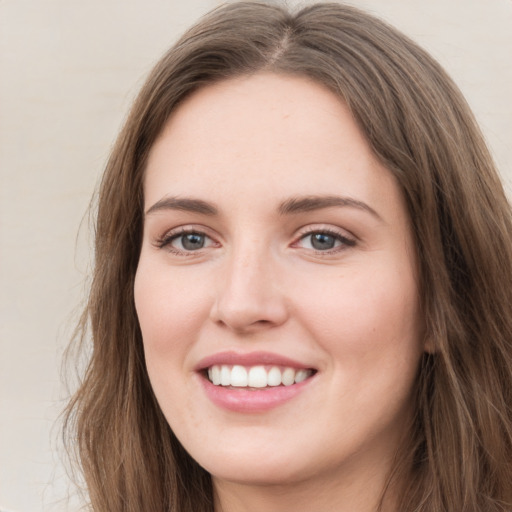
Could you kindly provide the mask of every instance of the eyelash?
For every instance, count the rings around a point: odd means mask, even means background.
[[[166,233],[155,241],[155,245],[160,249],[165,249],[174,254],[181,256],[193,256],[199,254],[203,248],[194,251],[192,250],[179,250],[172,246],[172,242],[187,235],[198,235],[213,240],[212,237],[208,236],[203,230],[190,228],[178,228],[178,231],[174,230]]]
[[[295,246],[301,241],[312,235],[318,234],[330,236],[340,243],[340,245],[331,249],[324,250],[312,249],[316,255],[323,256],[328,256],[355,246],[357,242],[354,238],[350,238],[333,229],[325,228],[304,230],[291,245]],[[168,232],[155,241],[155,245],[160,249],[166,248],[171,253],[181,256],[194,256],[202,253],[202,248],[195,250],[179,250],[172,246],[172,242],[186,235],[196,235],[203,236],[213,241],[213,238],[209,236],[201,229],[186,228],[179,228],[179,230]]]
[[[340,245],[331,249],[323,250],[313,249],[315,254],[321,256],[329,256],[345,250],[356,245],[356,239],[345,236],[338,231],[327,228],[308,228],[303,232],[301,232],[296,241],[291,245],[295,245],[309,236],[310,237],[317,234],[325,235],[333,237],[335,241],[339,241]]]

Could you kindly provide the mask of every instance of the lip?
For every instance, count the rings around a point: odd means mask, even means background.
[[[297,396],[309,386],[314,378],[314,375],[308,379],[300,383],[289,386],[281,386],[259,390],[237,389],[213,385],[208,379],[201,377],[201,381],[204,390],[207,396],[214,404],[223,409],[240,413],[262,413],[278,407],[288,402]]]
[[[231,365],[252,366],[261,365],[268,366],[270,365],[275,366],[290,367],[296,369],[307,369],[312,367],[282,355],[266,352],[239,353],[232,351],[226,351],[203,358],[195,367],[195,371],[203,371],[214,365]]]
[[[285,404],[299,395],[314,382],[316,373],[304,381],[288,386],[269,387],[262,389],[251,389],[217,386],[211,383],[205,375],[205,370],[214,365],[230,365],[253,366],[259,365],[289,367],[296,369],[313,369],[312,367],[284,356],[267,352],[256,352],[244,354],[229,351],[212,355],[201,360],[195,368],[206,396],[217,406],[226,410],[241,413],[260,413],[269,411]]]

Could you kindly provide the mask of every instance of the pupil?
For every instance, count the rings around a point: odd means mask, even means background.
[[[335,239],[333,236],[326,234],[319,233],[312,235],[311,241],[312,245],[315,249],[320,250],[332,249],[335,244]]]
[[[182,244],[185,250],[194,250],[201,249],[204,245],[204,236],[199,234],[187,234],[182,237]]]

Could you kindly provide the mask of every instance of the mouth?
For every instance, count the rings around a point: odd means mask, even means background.
[[[227,351],[209,356],[201,360],[195,369],[203,384],[202,388],[207,396],[214,404],[222,409],[237,413],[263,413],[285,405],[304,393],[306,389],[314,389],[315,376],[319,370],[301,362],[279,354],[264,352],[240,353],[232,351]]]
[[[203,375],[211,383],[215,386],[260,390],[267,388],[288,387],[305,381],[313,376],[317,371],[310,368],[295,368],[288,366],[266,365],[258,365],[250,366],[222,364],[214,364],[203,370]]]

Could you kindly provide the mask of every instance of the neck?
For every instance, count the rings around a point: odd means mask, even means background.
[[[390,465],[388,465],[387,471],[383,472],[381,468],[369,468],[356,479],[353,472],[342,474],[338,471],[333,471],[329,478],[321,477],[291,483],[269,484],[250,484],[230,481],[214,478],[215,512],[311,512],[311,510],[320,510],[324,512],[396,512],[395,499],[396,494],[392,487],[386,488]]]

